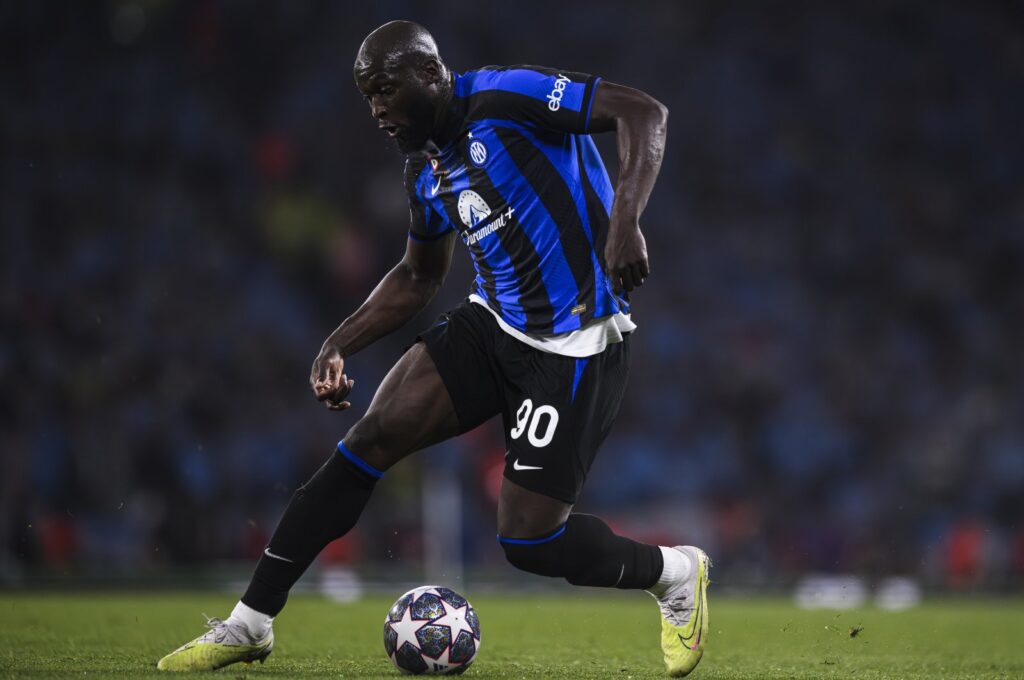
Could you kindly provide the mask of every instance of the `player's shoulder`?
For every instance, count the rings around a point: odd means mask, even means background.
[[[469,97],[484,92],[497,90],[514,92],[522,90],[531,91],[540,83],[558,75],[559,69],[550,67],[530,64],[515,64],[513,65],[490,65],[481,67],[456,75],[455,94],[460,97]]]

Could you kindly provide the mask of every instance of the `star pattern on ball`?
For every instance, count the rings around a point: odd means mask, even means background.
[[[436,660],[432,659],[427,660],[428,664],[436,664],[439,668],[439,670],[446,670],[451,667],[450,654],[450,648],[446,648]]]
[[[403,613],[402,619],[396,622],[389,621],[388,625],[397,633],[398,637],[396,644],[396,649],[401,649],[404,642],[409,642],[414,648],[418,649],[419,645],[416,635],[417,630],[430,623],[430,621],[424,620],[416,620],[412,619],[412,607],[408,606]]]
[[[445,625],[449,627],[451,631],[451,639],[453,643],[462,631],[466,631],[471,635],[475,637],[475,633],[466,617],[468,609],[468,603],[460,607],[455,607],[443,600],[441,602],[445,610],[445,614],[431,622],[434,625]]]
[[[473,663],[479,649],[480,639],[473,626],[477,621],[475,611],[466,599],[456,592],[446,587],[426,585],[409,590],[394,603],[385,619],[384,632],[384,647],[391,661],[401,672],[416,674],[435,674],[460,672]]]

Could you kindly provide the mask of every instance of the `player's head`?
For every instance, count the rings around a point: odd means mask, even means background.
[[[448,94],[449,74],[439,55],[435,41],[428,31],[420,25],[406,21],[392,21],[377,28],[365,38],[357,55],[353,70],[357,86],[369,103],[371,111],[379,126],[395,139],[401,152],[407,153],[423,149],[434,132],[440,109]]]

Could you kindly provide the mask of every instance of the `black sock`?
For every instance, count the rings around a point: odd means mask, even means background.
[[[572,514],[562,528],[548,536],[531,539],[513,539],[498,537],[510,563],[522,570],[550,577],[562,577],[572,584],[627,589],[648,589],[657,582],[663,569],[663,557],[659,547],[640,543],[617,535],[598,517],[582,514]]]
[[[263,556],[259,560],[248,589],[241,599],[243,603],[255,610],[274,617],[283,609],[290,590],[325,546],[332,541],[344,535],[354,526],[367,502],[377,481],[382,474],[349,452],[342,441],[337,450],[309,481],[295,492],[278,525]]]

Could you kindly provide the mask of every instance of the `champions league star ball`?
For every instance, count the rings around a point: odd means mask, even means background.
[[[428,585],[415,588],[402,595],[390,609],[384,623],[384,646],[389,658],[401,672],[411,674],[455,674],[463,672],[475,659],[480,643],[480,626],[476,612],[465,598],[449,588]]]

